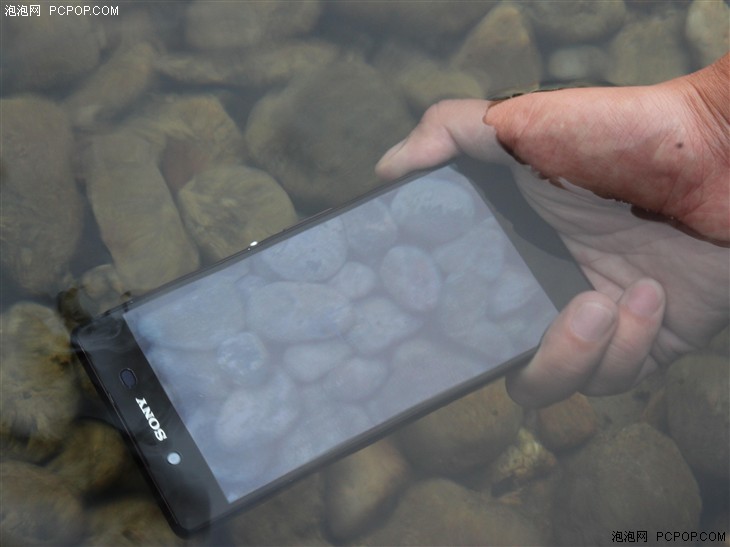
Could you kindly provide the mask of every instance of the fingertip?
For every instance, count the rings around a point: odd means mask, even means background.
[[[621,302],[636,316],[639,318],[651,319],[663,310],[665,303],[665,294],[662,286],[656,280],[649,278],[643,278],[633,284],[626,292]]]
[[[400,175],[396,161],[396,157],[405,145],[408,139],[408,136],[388,149],[377,163],[375,167],[375,173],[380,179],[387,180],[398,178]]]

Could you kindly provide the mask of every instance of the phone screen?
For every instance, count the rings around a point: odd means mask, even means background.
[[[309,226],[196,279],[128,308],[122,317],[228,502],[236,502],[361,436],[423,409],[435,399],[466,385],[533,349],[558,310],[508,237],[481,194],[468,179],[453,167],[448,165],[354,205],[320,223]]]

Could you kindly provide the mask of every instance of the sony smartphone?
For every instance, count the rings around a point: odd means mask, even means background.
[[[507,172],[481,164],[471,170],[460,164],[450,164],[382,187],[336,210],[329,210],[221,262],[111,310],[74,331],[73,344],[97,388],[108,403],[158,495],[167,518],[178,533],[190,533],[235,510],[249,506],[322,465],[377,439],[404,421],[415,418],[478,387],[511,366],[528,360],[547,326],[572,296],[590,287],[557,236],[528,206],[510,180]]]

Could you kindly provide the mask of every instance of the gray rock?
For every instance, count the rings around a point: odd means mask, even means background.
[[[271,371],[271,367],[268,362],[268,352],[260,338],[251,332],[242,332],[224,340],[216,350],[216,363],[221,369],[227,380],[243,387],[253,387],[261,385],[268,377]]]
[[[391,204],[391,213],[396,222],[414,237],[433,243],[444,243],[462,234],[471,226],[475,211],[474,203],[471,195],[454,182],[448,179],[448,174],[436,175],[415,181],[398,190]]]
[[[645,423],[636,423],[622,429],[617,434],[599,439],[582,450],[576,460],[570,466],[556,494],[555,517],[555,531],[559,543],[565,545],[612,545],[612,532],[620,530],[646,530],[649,544],[669,544],[657,539],[657,532],[669,530],[693,531],[699,524],[701,501],[697,484],[675,443]]]
[[[618,30],[623,22],[626,15],[626,7],[623,0],[573,0],[569,2],[524,2],[524,8],[537,32],[556,41],[567,43],[595,41],[605,37]]]
[[[379,198],[358,206],[342,215],[341,219],[345,227],[347,237],[350,247],[355,254],[366,259],[379,254],[390,248],[395,242],[398,237],[398,228],[390,213],[389,208]]]
[[[376,521],[386,511],[393,500],[403,489],[409,476],[408,464],[391,441],[386,438],[359,451],[333,464],[324,470],[326,520],[327,526],[334,539],[341,543],[353,539]]]
[[[515,439],[522,421],[523,410],[511,400],[506,391],[503,380],[498,380],[424,417],[398,432],[399,445],[408,459],[416,466],[429,472],[445,475],[457,475],[486,465],[497,458]],[[453,360],[432,358],[433,364],[445,368],[453,366]],[[447,384],[441,384],[440,390]],[[428,358],[424,351],[423,358]]]
[[[508,91],[524,91],[536,89],[541,79],[541,59],[533,40],[531,27],[517,4],[502,2],[490,11],[468,35],[452,60],[453,65],[476,78],[481,84],[485,94],[502,93]]]
[[[2,166],[2,194],[0,254],[3,270],[23,288],[33,293],[48,293],[55,295],[59,289],[60,279],[66,272],[68,263],[74,251],[82,229],[82,202],[72,174],[71,156],[74,143],[68,119],[62,110],[48,100],[26,96],[0,101],[2,116],[2,148],[0,155]],[[30,26],[32,20],[24,19]]]
[[[385,525],[357,541],[361,545],[443,546],[498,545],[503,546],[542,545],[546,542],[528,518],[508,506],[495,502],[488,495],[470,490],[451,481],[443,479],[428,479],[413,485],[401,498],[395,511]]]
[[[401,245],[391,248],[384,257],[380,269],[380,276],[385,287],[396,302],[408,310],[419,312],[424,312],[435,308],[439,300],[442,284],[441,275],[433,259],[424,251],[418,247]]]
[[[345,336],[346,340],[359,352],[364,355],[370,355],[380,352],[394,343],[412,334],[421,327],[422,321],[402,310],[388,299],[376,296],[365,299],[354,304],[354,324],[351,330]]]
[[[250,297],[263,287],[269,283],[264,277],[253,273],[250,273],[235,282],[236,289],[245,307],[246,306]]]
[[[609,61],[605,76],[608,81],[620,85],[643,85],[661,82],[686,74],[690,66],[687,50],[682,41],[682,33],[683,13],[670,10],[663,14],[638,18],[625,25],[612,41],[609,48]]]
[[[247,314],[250,328],[264,338],[275,341],[288,342],[300,342],[322,340],[344,334],[353,324],[355,317],[351,303],[337,291],[327,286],[312,283],[283,281],[269,284],[261,288],[249,297]]]
[[[303,231],[263,251],[260,255],[261,261],[272,271],[284,279],[295,281],[317,282],[327,280],[340,270],[347,259],[347,242],[342,221],[338,218],[334,218],[326,222]]]
[[[206,169],[193,177],[179,192],[178,199],[181,214],[187,230],[207,257],[215,262],[245,248],[253,241],[261,241],[295,223],[297,216],[289,197],[271,176],[260,170],[241,165],[221,165]]]
[[[601,48],[595,46],[583,45],[555,50],[550,56],[547,65],[548,73],[552,79],[564,81],[594,81],[602,77],[608,61],[606,52]]]
[[[221,282],[216,277],[207,277],[163,296],[154,302],[154,308],[136,308],[128,312],[128,320],[133,331],[152,343],[165,347],[189,350],[210,350],[218,348],[224,341],[235,336],[246,328],[245,311],[236,291],[232,284]]]
[[[390,144],[405,136],[414,124],[402,100],[373,68],[361,61],[353,60],[334,63],[322,70],[297,78],[281,93],[267,95],[256,104],[249,117],[246,129],[246,140],[251,156],[277,179],[287,191],[297,207],[312,211],[341,203],[375,187],[378,183],[372,172],[373,166]]]
[[[48,15],[47,5],[41,5],[41,16],[31,16],[5,17],[3,32],[8,47],[3,53],[3,92],[43,91],[56,89],[73,83],[96,67],[100,58],[100,49],[104,45],[105,37],[99,26],[92,25],[92,18],[85,15]]]
[[[352,403],[369,399],[383,384],[389,373],[388,367],[383,361],[375,359],[366,359],[359,357],[354,357],[334,368],[327,375],[323,381],[322,387],[334,400]]]
[[[434,249],[433,256],[440,268],[448,274],[469,271],[478,272],[479,276],[488,282],[496,280],[502,271],[505,259],[505,247],[509,242],[493,216],[478,223],[461,236]]]
[[[722,0],[694,0],[689,7],[686,18],[685,27],[685,35],[699,62],[700,66],[707,66],[727,53],[730,48],[730,29],[727,23],[730,19],[730,7]]]
[[[283,356],[283,363],[286,371],[294,379],[301,382],[311,382],[321,377],[334,368],[343,364],[352,353],[352,348],[346,343],[339,339],[305,344],[294,344],[285,349]]]
[[[531,274],[523,267],[504,268],[499,280],[492,285],[487,307],[487,312],[490,317],[497,319],[522,307],[538,294],[540,286]]]
[[[305,0],[293,4],[287,1],[212,3],[199,0],[189,4],[186,15],[186,42],[196,49],[247,48],[271,41],[309,32],[316,23],[319,17],[321,6],[319,0]]]
[[[484,364],[488,366],[496,366],[517,355],[515,342],[510,337],[507,331],[501,323],[482,318],[470,324],[463,324],[457,329],[452,324],[448,334],[453,341],[483,354]],[[529,348],[520,348],[524,350]]]
[[[727,481],[730,477],[730,408],[728,388],[730,384],[728,361],[728,355],[688,354],[672,364],[667,375],[666,400],[670,433],[689,465],[702,477],[710,477]]]
[[[375,272],[369,267],[361,263],[353,261],[350,261],[345,263],[337,274],[330,279],[330,284],[345,296],[352,300],[358,299],[367,295],[375,286],[377,282],[377,278]]]
[[[492,283],[481,276],[479,270],[467,270],[462,273],[456,272],[449,274],[445,281],[442,293],[442,297],[438,307],[438,318],[442,327],[447,334],[459,333],[474,324],[485,316],[490,299],[495,289]]]

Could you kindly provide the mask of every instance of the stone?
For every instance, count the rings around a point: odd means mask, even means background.
[[[340,217],[345,227],[346,234],[351,250],[366,261],[373,256],[379,255],[391,247],[398,238],[398,227],[393,218],[387,205],[380,199],[374,199],[358,206],[346,212]]]
[[[498,545],[502,546],[541,545],[547,542],[528,519],[511,508],[495,502],[487,495],[469,490],[446,479],[435,478],[418,482],[403,494],[393,514],[383,526],[357,541],[359,545],[374,545],[434,546],[449,545]]]
[[[478,223],[461,236],[447,243],[437,246],[433,252],[434,259],[445,274],[462,273],[466,271],[478,272],[480,278],[484,280],[485,284],[496,280],[501,274],[505,260],[505,246],[509,243],[495,219],[492,217]]]
[[[318,282],[327,280],[340,270],[347,259],[347,241],[342,221],[338,218],[333,218],[324,223],[316,225],[293,235],[265,250],[259,255],[262,262],[272,271],[280,277],[287,280],[306,282]]]
[[[387,348],[396,342],[403,339],[417,331],[423,323],[416,317],[402,310],[391,301],[383,297],[373,296],[354,303],[354,324],[351,330],[345,335],[345,339],[362,355],[373,355]]]
[[[424,312],[434,309],[438,303],[441,291],[442,283],[441,275],[434,261],[425,251],[415,246],[400,245],[391,248],[383,258],[380,268],[380,277],[386,289],[396,302],[408,310],[418,312]]]
[[[82,230],[83,205],[73,177],[71,162],[74,143],[67,115],[57,106],[48,100],[32,96],[0,100],[0,111],[2,115],[2,149],[0,156],[2,167],[2,208],[0,212],[2,235],[0,242],[0,259],[4,272],[14,279],[19,286],[32,293],[53,295],[57,293]]]
[[[94,420],[81,420],[75,424],[64,444],[62,451],[47,465],[48,469],[65,481],[72,490],[81,496],[98,494],[108,489],[131,465],[132,460],[119,432],[114,428],[100,421]]]
[[[414,237],[433,243],[444,243],[462,234],[470,227],[475,214],[474,203],[470,194],[449,179],[447,174],[442,177],[434,175],[426,179],[421,179],[398,190],[391,204],[391,213],[397,224]]]
[[[285,90],[268,94],[255,105],[249,116],[245,136],[251,157],[273,175],[289,194],[298,209],[313,211],[340,204],[375,187],[378,183],[373,174],[373,166],[390,144],[404,137],[414,124],[401,97],[397,95],[377,71],[362,61],[352,59],[335,62],[320,70],[295,79]]]
[[[448,275],[444,283],[442,296],[438,309],[438,317],[440,325],[449,336],[457,336],[468,330],[486,315],[488,303],[495,289],[489,282],[481,276],[481,270],[468,268],[461,272],[454,272]]]
[[[196,0],[187,7],[185,36],[188,44],[197,49],[251,48],[272,41],[308,33],[317,22],[321,9],[319,0],[304,0],[294,4],[284,1],[233,3],[221,3],[211,4],[201,0]]]
[[[390,439],[386,438],[336,462],[324,469],[324,499],[327,529],[335,540],[340,544],[353,539],[373,525],[387,510],[404,488],[409,477],[409,466]]]
[[[612,532],[619,530],[644,530],[651,544],[669,544],[657,539],[657,532],[669,530],[693,531],[699,524],[701,501],[697,483],[674,442],[646,424],[638,423],[627,426],[612,435],[604,436],[584,448],[570,465],[556,493],[554,521],[557,540],[561,545],[612,545]]]
[[[103,264],[87,271],[81,276],[79,301],[83,309],[88,311],[88,316],[94,316],[123,303],[128,299],[128,295],[114,266],[110,264]]]
[[[84,81],[62,104],[75,127],[89,128],[102,121],[109,120],[133,104],[151,85],[153,78],[153,66],[155,51],[149,43],[141,42],[128,47],[119,47],[111,57]]]
[[[556,50],[551,53],[547,65],[547,71],[551,79],[568,82],[580,81],[585,82],[594,82],[601,78],[605,70],[608,60],[605,50],[599,47],[587,45],[580,45]]]
[[[597,2],[592,0],[577,0],[569,3],[557,2],[530,2],[524,3],[524,8],[532,24],[537,32],[552,40],[563,43],[595,42],[606,37],[619,30],[626,16],[626,7],[623,0],[602,0]]]
[[[354,357],[330,371],[323,380],[322,388],[333,400],[351,403],[369,399],[383,385],[389,373],[387,365],[382,360]]]
[[[0,316],[0,332],[3,342],[0,352],[0,443],[4,457],[39,462],[45,460],[60,448],[68,435],[80,401],[80,394],[72,364],[73,358],[69,343],[69,335],[62,321],[53,310],[37,303],[21,302],[12,307]]]
[[[148,308],[136,308],[128,313],[127,318],[133,332],[153,344],[175,349],[202,351],[216,349],[226,340],[235,336],[246,328],[246,313],[233,285],[222,282],[214,276],[202,278],[187,285],[160,297]]]
[[[103,240],[114,260],[114,265],[124,286],[135,294],[148,291],[194,270],[199,266],[198,251],[186,233],[171,194],[157,166],[158,154],[147,140],[127,130],[120,130],[115,133],[92,137],[87,168],[87,194]]]
[[[352,326],[355,320],[355,314],[352,304],[336,290],[324,285],[312,283],[283,281],[267,284],[249,297],[247,315],[250,328],[265,339],[280,342],[301,342],[323,340],[343,334]]]
[[[544,408],[537,410],[537,424],[540,440],[551,450],[558,451],[572,449],[586,442],[597,432],[599,427],[597,415],[589,401],[584,395],[577,393],[567,399]]]
[[[294,344],[286,348],[283,355],[283,364],[288,374],[294,379],[300,382],[311,382],[318,379],[331,370],[344,362],[352,353],[352,348],[341,340],[337,339],[303,344]]]
[[[89,532],[86,541],[91,545],[112,545],[120,547],[131,547],[139,545],[167,545],[172,547],[182,546],[186,544],[183,540],[175,535],[155,502],[148,497],[128,496],[95,505],[89,513]]]
[[[454,476],[485,466],[496,459],[515,439],[522,420],[522,409],[509,398],[503,380],[498,380],[433,412],[401,430],[398,434],[399,445],[410,462],[422,470],[432,473]],[[452,366],[448,360],[442,366]]]
[[[29,545],[45,546],[76,545],[82,538],[85,527],[85,517],[81,501],[69,488],[64,480],[45,469],[29,463],[5,459],[0,464],[0,481],[2,485],[3,508],[0,523],[0,535],[4,545],[12,546]]]
[[[730,7],[722,0],[694,0],[690,5],[687,12],[685,24],[685,36],[691,47],[701,67],[709,65],[727,53],[730,48],[730,30],[728,24],[730,17]]]
[[[40,16],[28,16],[5,17],[3,30],[4,42],[9,46],[3,53],[3,92],[50,91],[69,86],[98,66],[105,38],[99,26],[92,25],[92,17],[83,14],[49,15],[46,7],[42,5]]]
[[[609,60],[605,75],[606,80],[617,85],[648,85],[668,80],[688,73],[690,65],[687,50],[681,39],[682,13],[675,11],[668,11],[659,15],[640,17],[626,24],[613,39],[609,47]]]
[[[279,232],[297,221],[297,215],[287,194],[270,175],[260,170],[241,165],[222,165],[209,168],[197,174],[177,193],[180,212],[186,228],[206,257],[212,261],[218,261],[246,248],[253,241],[260,241]]]
[[[711,341],[708,347],[711,351],[716,353],[720,355],[726,355],[730,354],[730,326],[726,326],[726,327],[716,334]]]
[[[323,482],[321,474],[314,474],[307,478],[297,482],[283,491],[278,493],[250,510],[232,518],[230,522],[230,539],[234,545],[291,546],[309,545],[316,546],[331,545],[325,538],[321,525],[324,517]]]
[[[555,456],[540,443],[528,429],[520,428],[517,435],[516,442],[507,448],[489,467],[488,473],[492,491],[502,490],[506,486],[519,487],[536,478],[548,474],[556,467],[557,463]]]
[[[525,267],[508,267],[503,270],[498,283],[492,286],[489,299],[486,304],[487,315],[493,319],[498,320],[511,313],[526,306],[529,301],[538,295],[540,287],[533,277]]]
[[[359,262],[353,261],[348,261],[342,267],[339,272],[330,279],[330,285],[351,300],[355,300],[368,295],[377,283],[377,277],[374,271],[369,267]]]
[[[183,85],[232,86],[247,88],[260,88],[284,85],[297,76],[317,71],[334,61],[339,54],[338,48],[333,44],[318,40],[308,39],[306,40],[290,40],[260,47],[250,51],[243,50],[184,53],[170,52],[162,55],[155,63],[157,70],[165,76]]]
[[[483,318],[479,318],[471,324],[465,324],[458,328],[453,328],[446,333],[454,341],[483,355],[483,365],[492,366],[497,366],[509,360],[528,348],[520,348],[511,337],[509,331],[499,322]],[[536,343],[540,338],[535,338]]]
[[[216,363],[222,370],[228,380],[244,387],[252,387],[261,385],[268,377],[272,368],[268,361],[269,357],[268,352],[261,339],[256,335],[250,332],[241,332],[223,341],[217,349],[216,354]]]
[[[725,480],[730,479],[730,396],[728,392],[730,364],[728,355],[699,354],[687,354],[672,364],[667,374],[666,387],[666,403],[670,435],[677,444],[685,460],[699,476]]]
[[[485,94],[490,95],[517,90],[522,91],[535,90],[540,81],[542,69],[540,55],[534,43],[530,24],[517,4],[503,2],[494,7],[469,33],[452,60],[452,65],[471,75],[479,81]]]

